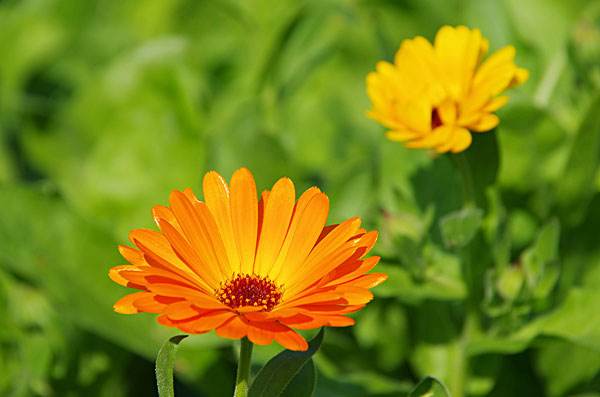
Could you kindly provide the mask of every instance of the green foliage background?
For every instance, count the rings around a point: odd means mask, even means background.
[[[249,166],[264,190],[283,174],[292,177],[300,190],[316,184],[329,194],[332,204],[331,223],[357,214],[381,235],[375,251],[384,257],[379,270],[390,273],[390,280],[376,289],[376,299],[358,315],[356,327],[329,331],[315,361],[319,374],[315,396],[402,396],[427,374],[442,379],[455,396],[600,396],[600,46],[600,2],[580,0],[271,0],[135,1],[3,0],[0,11],[0,396],[149,396],[155,394],[152,362],[162,342],[177,332],[158,326],[150,315],[125,316],[112,313],[112,304],[126,292],[107,278],[108,268],[122,263],[116,249],[132,228],[152,227],[151,206],[166,202],[171,189],[191,187],[199,192],[202,173],[214,168],[227,177],[239,166]],[[511,93],[511,103],[500,112],[501,125],[494,133],[476,136],[474,146],[462,156],[473,172],[477,208],[464,208],[460,174],[449,157],[408,150],[384,138],[383,129],[364,115],[369,106],[364,87],[365,77],[379,59],[391,59],[401,40],[419,34],[431,38],[442,24],[464,24],[482,29],[494,49],[513,43],[517,48],[517,62],[531,70],[530,82]],[[187,338],[179,348],[176,371],[178,396],[231,396],[235,359],[233,345],[210,334]],[[255,363],[262,363],[281,349],[276,346],[255,348]]]

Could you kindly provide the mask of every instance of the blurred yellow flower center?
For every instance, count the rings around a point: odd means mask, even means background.
[[[280,302],[283,294],[281,290],[272,280],[267,277],[261,277],[256,275],[242,274],[237,274],[231,279],[221,284],[220,288],[216,291],[216,295],[219,301],[228,306],[234,309],[242,307],[263,307],[263,310],[269,311]]]

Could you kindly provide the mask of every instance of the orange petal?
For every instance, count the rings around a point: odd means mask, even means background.
[[[122,269],[119,273],[120,276],[137,285],[140,285],[145,287],[150,284],[155,283],[171,283],[184,286],[195,289],[197,287],[186,278],[183,278],[171,272],[159,268],[151,267],[137,268],[137,267],[132,270],[128,269]]]
[[[299,272],[294,276],[290,277],[288,283],[288,287],[298,283],[302,280],[316,268],[321,265],[322,262],[347,245],[348,240],[355,234],[360,226],[360,218],[355,217],[347,220],[337,226],[321,240],[316,245],[312,250],[303,265],[305,271]],[[313,282],[320,278],[318,276]]]
[[[230,339],[239,339],[247,335],[248,329],[248,325],[241,320],[239,316],[235,316],[216,328],[216,332],[219,336]]]
[[[158,295],[170,297],[183,298],[189,301],[201,309],[210,309],[214,310],[228,308],[213,297],[206,294],[195,289],[189,288],[184,286],[167,283],[156,283],[154,284],[149,284],[148,287],[150,291]]]
[[[173,226],[175,227],[180,234],[184,234],[175,217],[175,216],[170,208],[160,205],[156,205],[152,210],[153,217],[156,224],[158,227],[158,220],[163,219],[169,222]]]
[[[274,338],[274,332],[270,331],[266,329],[253,326],[249,323],[248,330],[248,339],[253,343],[259,345],[267,345],[271,344]]]
[[[290,280],[285,293],[288,299],[300,293],[321,278],[325,276],[334,269],[347,261],[353,261],[363,257],[372,246],[376,240],[377,236],[377,232],[371,232],[361,236],[347,241],[343,246],[331,251],[328,256],[319,258],[319,262],[315,261],[311,262],[311,254],[303,266],[306,270],[300,274],[295,278],[296,283]],[[322,243],[326,243],[324,239]]]
[[[276,260],[281,248],[289,226],[295,201],[295,192],[293,182],[288,178],[282,178],[277,181],[269,195],[265,208],[264,215],[254,268],[254,273],[259,275],[266,274],[266,272]]]
[[[213,311],[201,316],[200,317],[189,322],[177,323],[177,327],[183,331],[188,333],[192,333],[196,334],[200,333],[204,333],[221,326],[230,319],[237,317],[236,314],[230,311]]]
[[[214,287],[209,286],[208,281],[195,271],[194,268],[184,263],[174,251],[167,238],[163,235],[155,231],[144,229],[138,229],[131,232],[129,236],[130,240],[144,253],[146,261],[152,266],[160,267],[173,272],[179,275],[190,279],[203,288],[213,291]]]
[[[304,338],[300,335],[291,329],[286,330],[288,331],[281,332],[277,332],[274,334],[274,338],[278,343],[284,347],[289,350],[298,351],[306,351],[308,348],[308,344]]]
[[[129,280],[119,273],[123,271],[141,271],[137,266],[127,265],[122,265],[113,267],[109,270],[109,278],[113,281],[123,286],[128,286]]]
[[[319,282],[319,287],[324,286],[340,284],[349,281],[371,270],[377,264],[380,259],[377,255],[373,257],[370,257],[362,261],[349,261],[339,266],[326,276]]]
[[[273,280],[277,279],[284,285],[291,275],[298,272],[300,266],[307,257],[314,246],[325,224],[329,209],[329,201],[326,195],[322,193],[316,188],[310,188],[302,195],[298,201],[289,230],[278,258],[273,267],[269,276]]]
[[[133,305],[137,308],[139,312],[154,313],[161,313],[167,306],[157,300],[157,296],[151,294],[147,294],[141,297],[133,302]]]
[[[133,304],[134,301],[150,294],[147,292],[138,292],[136,293],[128,294],[116,302],[113,306],[114,310],[119,313],[124,314],[134,314],[140,312]]]
[[[277,309],[285,309],[285,308],[298,306],[317,303],[320,302],[336,302],[340,297],[340,293],[334,292],[332,288],[330,288],[324,291],[318,291],[283,302],[281,305],[277,306]]]
[[[367,289],[352,285],[345,284],[335,287],[335,292],[339,294],[350,305],[363,305],[369,302],[373,299],[373,293]]]
[[[330,315],[326,316],[320,315],[321,316],[316,316],[310,321],[301,322],[289,324],[288,325],[293,328],[302,330],[318,328],[323,326],[338,327],[342,327],[351,326],[355,324],[355,320],[349,317],[338,315]]]
[[[369,289],[374,287],[378,285],[387,280],[388,276],[382,273],[373,273],[369,274],[366,274],[347,282],[347,284],[356,287],[364,288]]]
[[[188,301],[180,301],[167,306],[163,313],[173,321],[179,321],[187,319],[198,316],[199,314],[198,310],[194,308],[192,304]]]
[[[224,246],[231,269],[235,272],[240,272],[240,260],[232,223],[232,214],[230,204],[230,196],[229,189],[226,182],[218,173],[211,171],[204,176],[203,181],[203,190],[205,202],[213,217]]]
[[[169,242],[170,245],[179,258],[189,266],[197,275],[209,285],[211,290],[216,289],[223,278],[217,266],[207,263],[190,245],[177,231],[170,223],[163,219],[159,219],[159,226],[162,232]]]
[[[147,265],[144,259],[143,253],[133,248],[123,245],[119,245],[118,249],[120,253],[127,261],[133,265],[143,266]]]
[[[201,202],[191,202],[182,192],[176,191],[172,191],[170,198],[171,208],[181,227],[192,249],[197,253],[202,253],[203,262],[207,266],[211,267],[211,273],[215,275],[217,280],[222,280],[231,275],[232,270],[227,257],[224,246],[214,219],[207,206]]]
[[[230,204],[234,238],[238,249],[240,260],[240,272],[244,274],[252,274],[254,263],[257,244],[258,228],[258,206],[257,191],[254,179],[249,170],[245,168],[241,168],[234,173],[231,180],[230,193]]]

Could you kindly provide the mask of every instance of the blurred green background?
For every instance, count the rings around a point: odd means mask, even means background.
[[[376,250],[390,279],[376,290],[376,299],[358,315],[355,328],[329,330],[316,360],[319,375],[316,396],[402,396],[425,374],[440,377],[457,396],[600,396],[600,21],[600,2],[580,0],[318,0],[90,1],[68,0],[3,0],[0,9],[0,396],[155,396],[153,360],[161,343],[177,331],[158,326],[151,315],[124,316],[112,312],[112,304],[127,291],[107,279],[108,268],[123,263],[116,248],[133,228],[152,227],[151,206],[166,203],[171,189],[191,186],[199,193],[202,174],[214,168],[228,178],[240,165],[251,168],[261,189],[269,188],[281,175],[291,176],[300,190],[318,184],[332,201],[331,223],[357,214],[381,233]],[[512,93],[510,104],[500,112],[501,126],[492,134],[478,135],[466,156],[473,170],[479,210],[463,210],[460,176],[449,157],[409,149],[385,140],[382,128],[366,117],[365,77],[379,59],[391,59],[401,40],[420,34],[430,39],[443,24],[464,24],[481,29],[494,50],[510,43],[517,47],[517,63],[530,69],[530,81]],[[235,365],[235,346],[210,334],[187,338],[180,347],[176,369],[178,396],[231,396]],[[257,366],[281,349],[275,345],[254,349]]]

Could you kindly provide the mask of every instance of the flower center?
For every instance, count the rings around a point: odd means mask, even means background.
[[[431,119],[431,128],[432,130],[442,125],[443,124],[438,112],[438,111],[435,107],[432,112]]]
[[[256,275],[240,274],[234,274],[232,278],[221,284],[219,289],[215,291],[218,300],[222,303],[234,309],[247,306],[252,306],[256,307],[263,306],[263,310],[269,311],[280,302],[283,294],[281,290],[272,280],[267,277],[261,277]]]

